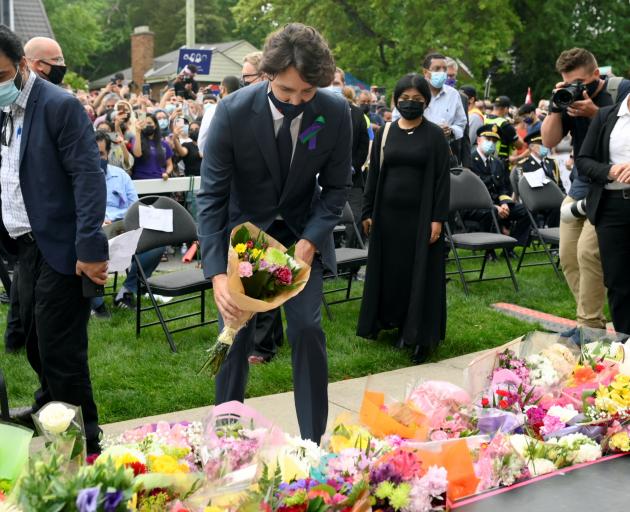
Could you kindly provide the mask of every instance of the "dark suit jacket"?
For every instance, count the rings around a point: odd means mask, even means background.
[[[351,184],[351,146],[352,140],[350,110],[347,102],[343,97],[320,89],[304,112],[300,133],[313,124],[318,115],[325,117],[325,125],[317,134],[316,147],[312,150],[298,139],[287,181],[283,183],[277,150],[272,116],[267,95],[268,81],[238,90],[219,102],[208,133],[201,170],[201,187],[197,197],[199,225],[199,240],[202,248],[204,274],[207,278],[226,272],[229,235],[235,225],[249,221],[266,231],[280,214],[296,238],[304,238],[314,243],[321,255],[323,264],[332,271],[336,268],[332,231],[339,221]]]
[[[363,189],[365,185],[365,178],[362,169],[367,158],[369,147],[369,137],[366,120],[362,111],[354,105],[350,104],[350,109],[352,124],[352,166],[354,171],[352,176],[353,186]]]
[[[488,158],[489,167],[487,167],[476,149],[472,154],[472,163],[471,170],[481,178],[488,190],[494,203],[498,205],[506,203],[512,203],[512,189],[508,172],[506,172],[504,165],[499,159],[492,157]]]
[[[106,194],[105,176],[100,167],[100,158],[92,125],[83,107],[75,97],[58,87],[37,77],[32,87],[26,109],[20,147],[20,184],[33,235],[46,262],[59,273],[70,275],[75,273],[77,259],[87,262],[107,261],[108,257],[108,241],[101,227],[105,216]],[[15,242],[10,239],[4,225],[0,221],[0,237],[7,248],[15,250]]]
[[[621,103],[612,106],[601,108],[591,122],[586,136],[582,144],[576,163],[579,176],[586,178],[590,181],[590,185],[586,200],[586,210],[587,216],[591,223],[596,224],[597,218],[597,211],[604,186],[609,182],[608,175],[612,166],[609,162],[609,150],[610,136],[617,121]]]

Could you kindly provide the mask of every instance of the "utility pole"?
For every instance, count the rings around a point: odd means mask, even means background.
[[[195,0],[186,0],[186,47],[190,48],[194,47],[195,43]]]

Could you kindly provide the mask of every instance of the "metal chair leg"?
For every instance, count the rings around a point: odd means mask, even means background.
[[[479,281],[483,280],[483,277],[485,270],[488,258],[489,251],[487,250],[484,255],[483,258],[482,266],[480,270]]]
[[[326,300],[325,295],[322,295],[322,302],[327,315],[330,321],[333,321],[333,318],[331,310],[329,305]]]
[[[465,274],[464,274],[460,259],[456,249],[454,245],[451,240],[451,246],[453,251],[461,282],[463,286],[464,290],[466,296],[469,296],[468,284],[465,278]]]
[[[510,258],[507,251],[508,250],[504,250],[503,253],[508,267],[513,284],[516,292],[520,292],[518,285],[514,271],[511,264]]]

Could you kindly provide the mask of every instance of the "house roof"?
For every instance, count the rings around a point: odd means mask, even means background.
[[[233,75],[240,76],[243,56],[258,49],[245,40],[230,41],[232,42],[199,44],[193,46],[197,49],[212,49],[213,52],[209,75],[196,75],[197,81],[220,83],[225,76]],[[153,67],[145,75],[145,82],[150,83],[160,83],[173,79],[177,74],[179,48],[163,55],[154,58]],[[122,73],[127,81],[132,79],[132,70],[130,67],[90,82],[90,88],[100,88],[105,86],[116,73]]]
[[[13,7],[14,31],[24,43],[33,37],[40,36],[54,38],[53,31],[47,16],[45,8],[41,0],[18,0],[13,2]]]

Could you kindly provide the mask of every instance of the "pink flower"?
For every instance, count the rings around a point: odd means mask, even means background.
[[[514,371],[507,369],[496,369],[492,377],[492,386],[495,387],[501,384],[513,384],[517,387],[522,384],[522,380]]]
[[[276,270],[274,274],[277,281],[280,285],[290,285],[292,281],[293,277],[291,270],[287,267],[281,267]]]
[[[240,262],[239,265],[239,275],[241,278],[246,277],[251,277],[253,274],[253,268],[250,262]]]
[[[448,437],[447,433],[441,430],[436,430],[432,432],[431,431],[430,437],[431,441],[440,441],[448,439]]]
[[[541,434],[547,435],[551,434],[565,427],[565,423],[555,416],[550,415],[546,415],[543,419],[543,426],[540,430]]]

